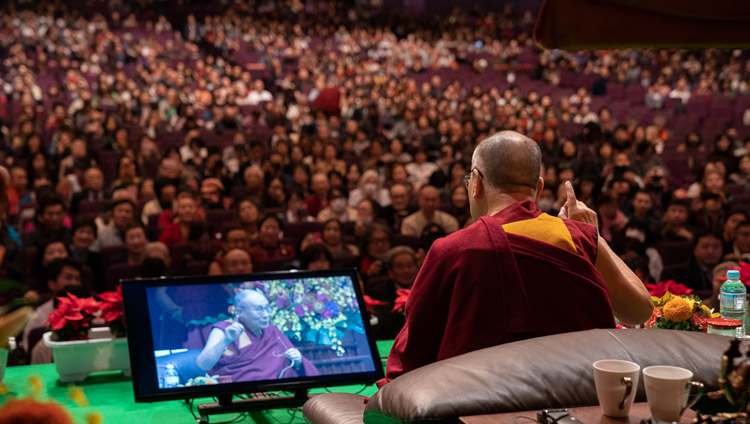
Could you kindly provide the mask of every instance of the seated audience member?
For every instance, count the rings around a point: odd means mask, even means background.
[[[405,218],[401,227],[401,233],[405,235],[420,236],[424,227],[430,223],[435,223],[439,225],[449,234],[459,230],[459,224],[455,217],[438,209],[440,205],[440,196],[438,190],[432,186],[425,186],[420,189],[418,201],[419,210]]]
[[[101,255],[97,252],[90,250],[97,237],[97,229],[94,219],[82,216],[78,216],[73,220],[72,234],[72,243],[70,246],[70,252],[73,258],[77,260],[82,266],[87,266],[91,269],[94,279],[95,289],[100,292],[105,289],[104,284],[105,278],[103,261]]]
[[[391,242],[392,234],[388,227],[379,223],[374,223],[369,226],[363,236],[361,249],[362,257],[359,268],[360,272],[364,279],[377,276],[384,274],[386,270],[384,264],[388,251],[391,247]]]
[[[450,197],[450,204],[448,212],[456,218],[461,228],[471,223],[471,217],[469,207],[468,196],[466,187],[463,185],[458,185],[451,190]]]
[[[313,376],[319,374],[314,365],[301,355],[291,342],[275,325],[271,324],[271,309],[268,301],[262,293],[254,290],[243,290],[235,295],[235,318],[214,324],[205,346],[196,360],[197,365],[211,375],[231,376],[232,382],[263,380],[271,380],[301,376]],[[280,344],[286,348],[281,355],[270,354]]]
[[[141,216],[141,219],[145,226],[149,224],[149,216],[154,215],[160,215],[165,210],[171,210],[173,200],[176,194],[177,187],[173,180],[162,178],[157,178],[154,183],[154,188],[157,195],[157,198],[150,200],[144,204]]]
[[[164,228],[158,240],[163,243],[169,248],[175,244],[188,241],[190,224],[198,219],[197,215],[198,209],[194,196],[188,191],[184,191],[179,194],[177,198],[176,209],[175,208],[176,215],[173,220],[174,222],[164,227]]]
[[[312,194],[306,198],[305,203],[308,216],[317,217],[318,213],[329,205],[328,192],[330,188],[330,183],[326,174],[321,172],[317,172],[312,175],[311,182],[311,187]]]
[[[232,227],[227,230],[224,235],[224,247],[223,251],[218,253],[214,259],[209,265],[209,275],[221,275],[223,272],[223,262],[225,253],[235,249],[240,249],[249,251],[250,245],[250,241],[247,232],[243,229],[239,227]]]
[[[330,269],[333,262],[333,258],[329,250],[321,243],[314,243],[301,250],[300,257],[300,268],[304,270],[326,270]]]
[[[150,259],[157,259],[161,261],[168,267],[171,265],[171,256],[169,250],[167,246],[160,242],[151,242],[146,245],[144,255],[145,257],[144,262]]]
[[[253,264],[250,255],[246,250],[238,248],[230,250],[224,255],[222,273],[223,275],[238,274],[249,274],[253,272]]]
[[[354,226],[354,234],[357,238],[361,238],[368,228],[376,219],[380,212],[380,207],[376,202],[370,199],[364,199],[357,205],[357,214],[358,216]]]
[[[256,203],[249,199],[242,199],[235,205],[236,221],[236,225],[245,230],[248,236],[250,241],[252,241],[256,239],[258,235],[260,212]]]
[[[61,241],[53,240],[41,246],[37,250],[33,265],[31,272],[31,280],[26,283],[31,292],[26,296],[36,300],[40,294],[48,294],[46,279],[46,269],[49,264],[56,259],[66,258],[70,257],[70,253],[66,244]]]
[[[407,246],[397,246],[390,249],[387,253],[386,261],[387,281],[379,287],[367,287],[367,294],[375,299],[384,301],[393,302],[397,296],[397,290],[404,289],[411,289],[415,279],[419,270],[416,254],[413,249]]]
[[[8,201],[8,214],[10,218],[15,218],[18,213],[18,207],[22,200],[29,195],[28,188],[28,175],[26,169],[18,166],[10,167],[10,181],[6,189],[6,194]]]
[[[250,249],[253,264],[257,264],[266,260],[285,259],[294,259],[294,247],[281,243],[281,233],[283,230],[283,224],[277,216],[272,214],[266,214],[259,222],[259,235],[255,243]]]
[[[145,229],[141,224],[134,222],[125,228],[123,235],[125,240],[124,245],[126,251],[123,255],[119,255],[112,258],[111,264],[117,264],[140,265],[146,257],[146,247],[148,243],[148,240]]]
[[[597,200],[597,210],[600,223],[600,232],[605,241],[610,242],[614,239],[615,234],[624,229],[627,219],[624,213],[619,209],[617,196],[611,192],[601,194]]]
[[[439,169],[437,164],[427,160],[427,153],[422,149],[418,149],[414,157],[414,162],[406,164],[406,169],[409,175],[409,180],[417,190],[422,186],[427,184],[431,175]]]
[[[418,210],[410,204],[410,196],[409,191],[405,185],[401,184],[393,184],[390,189],[391,204],[381,209],[380,215],[395,232],[400,233],[401,225],[405,218]]]
[[[349,207],[357,207],[363,199],[370,199],[382,207],[388,206],[391,202],[389,194],[387,189],[381,187],[380,177],[377,171],[372,169],[365,171],[361,176],[357,187],[349,193]]]
[[[53,260],[46,268],[46,287],[48,291],[54,294],[71,286],[82,286],[82,267],[78,262],[71,258],[66,257]],[[33,330],[37,328],[43,327],[49,315],[54,309],[54,299],[51,298],[38,306],[24,330],[23,335],[23,339],[28,352],[32,352],[33,346],[27,346],[29,333]]]
[[[720,309],[719,295],[723,284],[727,280],[726,275],[728,270],[733,269],[739,269],[739,263],[732,261],[726,261],[721,263],[720,263],[714,267],[712,275],[712,291],[711,295],[708,299],[704,299],[704,303],[710,308],[714,309],[715,311],[719,311]]]
[[[446,236],[446,232],[438,224],[428,224],[423,230],[419,240],[419,246],[416,255],[418,266],[420,268],[429,250],[435,241]]]
[[[694,244],[693,257],[682,267],[670,273],[665,273],[660,280],[673,280],[697,291],[709,291],[712,289],[713,269],[722,259],[722,244],[719,236],[710,232],[702,231],[697,234],[694,239]]]
[[[662,221],[661,238],[666,241],[691,241],[694,237],[693,232],[687,225],[689,214],[688,208],[686,204],[680,201],[673,201],[668,205]]]
[[[331,187],[328,192],[329,205],[321,210],[317,215],[316,221],[321,222],[325,222],[332,219],[336,219],[342,222],[350,222],[358,220],[358,214],[356,209],[347,206],[347,199],[344,191],[342,187]]]
[[[747,221],[748,217],[746,212],[740,209],[736,209],[728,213],[724,222],[722,234],[723,250],[723,254],[726,255],[733,252],[733,244],[736,237],[738,224],[742,222]]]
[[[740,158],[738,164],[738,171],[730,174],[729,179],[735,184],[739,186],[745,187],[745,192],[747,192],[750,185],[750,154],[746,154]]]
[[[84,171],[82,191],[74,194],[71,203],[70,211],[72,216],[78,214],[81,201],[104,201],[107,197],[104,191],[104,177],[102,172],[99,168],[91,167]]]
[[[651,316],[653,304],[643,284],[614,253],[598,234],[596,213],[577,200],[571,183],[566,182],[567,200],[558,218],[541,213],[534,205],[545,183],[540,176],[541,152],[536,142],[516,132],[504,131],[483,139],[474,152],[467,182],[474,225],[433,243],[406,303],[406,325],[396,339],[389,356],[385,382],[427,364],[475,350],[521,339],[593,328],[613,328],[615,315],[623,323],[640,324]],[[567,305],[584,300],[589,307],[572,312]]]
[[[47,243],[51,240],[60,240],[67,244],[70,243],[72,236],[70,229],[64,226],[64,222],[66,217],[66,211],[63,202],[55,196],[45,195],[39,202],[35,216],[34,230],[23,233],[22,238],[24,248],[31,247],[38,247]]]
[[[636,223],[646,231],[646,238],[649,240],[653,240],[658,232],[658,219],[652,214],[653,202],[651,195],[647,192],[643,190],[639,190],[635,194],[632,200],[632,209],[631,213],[628,217],[628,224]]]
[[[104,247],[108,247],[123,246],[123,241],[122,236],[125,229],[134,222],[136,214],[136,207],[132,200],[126,199],[121,199],[113,202],[112,205],[111,213],[96,218],[97,232],[97,239],[94,245],[94,250],[99,250]]]
[[[225,189],[223,184],[218,178],[206,178],[201,183],[200,191],[202,204],[205,210],[225,210],[224,199],[223,197]]]
[[[746,220],[737,224],[736,231],[736,235],[730,252],[724,256],[724,260],[732,260],[737,261],[750,262],[750,221]]]
[[[321,235],[322,242],[329,251],[334,259],[339,259],[359,256],[359,249],[355,246],[344,242],[342,235],[342,227],[340,222],[335,219],[331,219],[325,222]]]

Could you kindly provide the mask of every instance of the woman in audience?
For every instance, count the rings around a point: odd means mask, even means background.
[[[385,261],[387,253],[391,246],[391,230],[386,226],[379,223],[374,223],[367,228],[362,239],[362,259],[360,263],[359,269],[364,279],[386,274]]]
[[[83,216],[78,216],[73,220],[72,235],[72,242],[70,246],[70,252],[73,258],[83,266],[87,266],[91,269],[94,280],[94,287],[97,292],[106,291],[106,282],[104,270],[104,265],[102,257],[99,253],[91,250],[91,248],[97,236],[97,227],[93,219]]]
[[[248,235],[251,242],[258,237],[260,211],[257,205],[251,199],[243,199],[237,203],[235,207],[235,215],[236,225],[243,229]]]
[[[194,196],[191,191],[184,191],[178,194],[176,202],[176,215],[172,223],[166,226],[159,237],[159,241],[170,247],[175,244],[188,241],[190,224],[198,219],[197,213],[198,207]]]
[[[254,265],[269,260],[279,260],[286,259],[290,260],[294,258],[294,248],[287,244],[281,242],[281,237],[283,229],[283,223],[276,215],[270,214],[265,214],[259,222],[259,233],[254,245],[250,247],[250,252]]]
[[[349,207],[357,207],[362,200],[367,199],[371,200],[377,203],[382,207],[390,205],[390,196],[387,189],[382,188],[379,175],[377,171],[371,169],[364,172],[359,180],[357,188],[350,192],[349,197]]]
[[[330,269],[333,262],[333,258],[329,250],[322,243],[317,243],[307,246],[300,254],[300,268],[306,270],[325,270]]]
[[[31,276],[31,280],[27,285],[29,292],[24,296],[34,299],[38,299],[41,295],[45,295],[49,294],[49,290],[46,285],[45,276],[46,269],[49,264],[56,259],[68,258],[70,255],[68,248],[62,241],[56,240],[52,240],[38,247],[35,259],[34,258]]]
[[[359,255],[359,249],[355,246],[344,242],[342,235],[343,235],[342,227],[340,221],[336,219],[330,219],[325,222],[321,235],[322,242],[329,251],[334,259],[339,259],[344,258],[355,257]]]
[[[732,173],[729,177],[732,182],[737,185],[743,187],[745,192],[750,191],[750,154],[746,154],[739,159],[737,172]]]

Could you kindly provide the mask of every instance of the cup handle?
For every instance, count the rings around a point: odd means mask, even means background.
[[[686,384],[686,389],[690,390],[694,387],[697,391],[695,397],[690,401],[687,404],[680,413],[681,416],[685,410],[694,406],[701,397],[704,389],[703,383],[692,381]]]
[[[632,379],[629,377],[622,377],[621,381],[621,385],[622,384],[626,386],[626,390],[624,395],[623,398],[619,404],[618,408],[621,410],[624,409],[625,404],[632,391],[633,386]]]

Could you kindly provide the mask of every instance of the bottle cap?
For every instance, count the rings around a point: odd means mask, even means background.
[[[740,275],[740,274],[739,270],[728,270],[727,273],[727,279],[739,279]]]

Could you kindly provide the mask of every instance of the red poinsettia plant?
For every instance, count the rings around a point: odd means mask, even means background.
[[[660,298],[668,292],[674,295],[679,296],[693,296],[693,290],[673,280],[669,280],[667,281],[662,281],[657,284],[653,284],[647,283],[645,285],[650,295],[654,297]]]
[[[108,326],[113,337],[122,337],[126,334],[124,321],[121,288],[115,291],[102,293],[94,297],[80,298],[69,292],[66,296],[58,297],[58,305],[45,322],[51,325],[53,340],[58,341],[85,340],[89,338],[89,329],[97,324],[104,324]]]

